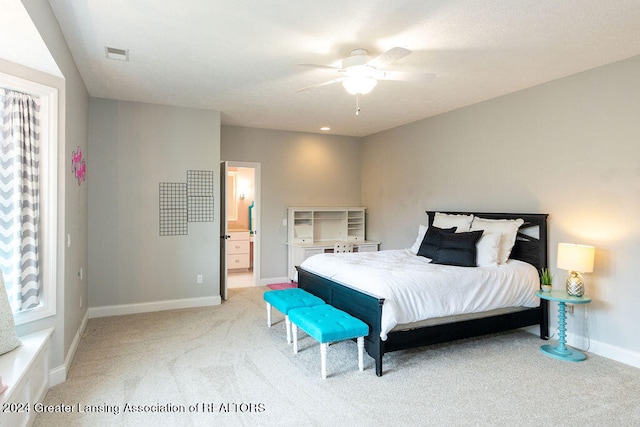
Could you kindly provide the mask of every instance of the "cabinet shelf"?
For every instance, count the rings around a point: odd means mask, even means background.
[[[288,233],[288,244],[355,240],[361,241],[365,240],[365,208],[361,207],[349,208],[337,208],[333,207],[319,208],[288,208],[288,221],[290,225]]]
[[[310,256],[325,252],[332,252],[335,243],[347,241],[354,242],[354,252],[378,251],[378,242],[370,242],[365,239],[365,207],[290,207],[288,211],[288,237],[287,241],[288,247],[288,264],[289,278],[294,281],[296,276],[295,266],[300,264]]]

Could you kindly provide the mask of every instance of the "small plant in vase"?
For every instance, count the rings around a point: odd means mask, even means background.
[[[552,289],[553,276],[551,274],[548,268],[542,268],[540,274],[541,272],[540,276],[541,288],[543,292],[550,292]]]

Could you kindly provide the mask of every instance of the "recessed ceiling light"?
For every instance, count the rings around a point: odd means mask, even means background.
[[[323,131],[328,131],[332,128],[326,126],[325,127],[321,127],[320,130]]]
[[[105,46],[105,54],[108,59],[124,61],[129,61],[129,50],[127,49],[122,49],[110,47]]]

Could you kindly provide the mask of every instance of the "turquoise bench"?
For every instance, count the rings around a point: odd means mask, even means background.
[[[369,331],[368,325],[362,321],[330,305],[325,304],[307,307],[297,308],[289,311],[289,318],[292,324],[294,353],[298,352],[297,331],[298,327],[320,343],[321,357],[321,368],[322,378],[326,379],[326,356],[329,343],[351,339],[357,339],[358,355],[358,366],[360,371],[364,370],[363,358],[364,350],[364,336],[368,335]]]
[[[287,343],[291,343],[291,326],[288,314],[290,310],[297,308],[325,304],[323,300],[299,288],[289,288],[291,289],[276,290],[268,291],[264,293],[263,297],[266,302],[267,316],[267,326],[271,328],[272,324],[271,307],[275,308],[280,312],[285,315],[285,320],[287,339]]]

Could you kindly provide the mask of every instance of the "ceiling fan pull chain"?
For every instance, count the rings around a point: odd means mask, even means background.
[[[356,115],[359,115],[360,111],[360,94],[356,94]]]

